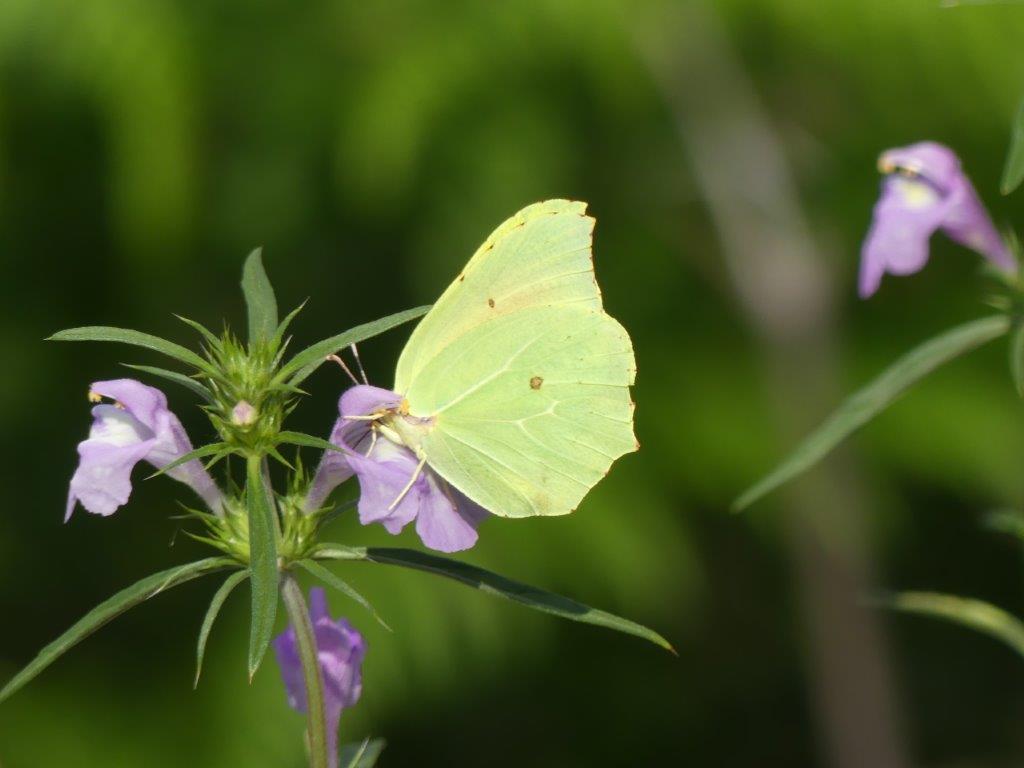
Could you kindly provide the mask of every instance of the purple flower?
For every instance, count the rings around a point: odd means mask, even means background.
[[[360,483],[359,516],[363,525],[380,521],[389,533],[396,534],[415,519],[417,532],[425,546],[443,552],[455,552],[472,547],[478,541],[477,526],[488,514],[419,460],[413,450],[401,443],[393,430],[384,428],[380,422],[360,417],[378,415],[396,418],[413,418],[400,414],[402,398],[392,391],[366,385],[358,385],[347,390],[339,400],[339,416],[330,435],[330,442],[343,448],[345,452],[325,452],[306,500],[307,509],[319,508],[334,488],[354,474]]]
[[[962,171],[960,161],[952,150],[936,142],[921,142],[907,147],[887,150],[879,158],[879,169],[886,175],[882,184],[882,194],[874,209],[872,224],[862,248],[859,288],[860,297],[866,298],[876,293],[884,273],[907,275],[921,270],[929,258],[929,238],[938,228],[955,241],[976,251],[1007,272],[1016,271],[1016,261],[994,226],[969,179]]]
[[[78,501],[88,512],[108,516],[126,503],[131,493],[131,471],[142,459],[161,469],[192,450],[192,445],[179,420],[168,408],[165,395],[159,390],[131,379],[95,382],[90,388],[90,399],[98,402],[103,398],[113,399],[114,405],[98,404],[92,410],[94,420],[87,439],[78,445],[79,464],[71,480],[65,520],[69,519]],[[223,498],[221,492],[198,460],[192,460],[169,471],[169,476],[190,486],[214,512],[220,514]]]
[[[362,684],[361,667],[367,647],[362,636],[343,618],[335,621],[329,616],[324,589],[311,588],[309,609],[315,637],[323,687],[330,767],[336,768],[338,764],[338,728],[342,711],[354,705],[360,697]],[[307,713],[307,698],[302,666],[294,626],[290,627],[274,640],[275,653],[286,689],[290,706],[300,712]]]

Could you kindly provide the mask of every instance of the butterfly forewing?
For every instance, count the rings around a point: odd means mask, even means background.
[[[529,206],[507,220],[492,233],[415,329],[400,357],[396,372],[395,392],[406,393],[427,364],[444,349],[481,323],[532,306],[568,304],[600,308],[601,300],[591,262],[591,237],[595,220],[585,215],[586,203],[560,200],[551,200]]]

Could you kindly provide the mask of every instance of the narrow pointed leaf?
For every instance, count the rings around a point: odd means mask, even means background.
[[[167,473],[180,466],[193,460],[210,456],[219,455],[225,453],[228,449],[226,443],[214,443],[193,450],[181,456],[149,475],[146,479],[151,479]]]
[[[46,339],[53,341],[90,341],[123,343],[156,351],[202,370],[208,370],[208,363],[197,354],[182,346],[153,335],[129,329],[101,326],[87,326],[59,331]]]
[[[372,739],[368,738],[362,742],[344,745],[341,749],[339,763],[344,768],[374,768],[387,742],[381,738]]]
[[[283,431],[278,434],[277,438],[280,442],[305,447],[315,448],[327,451],[332,451],[345,453],[345,449],[324,439],[303,433],[291,431]]]
[[[262,248],[257,248],[247,257],[243,269],[242,286],[248,313],[248,336],[250,344],[256,341],[268,341],[273,337],[278,326],[278,311],[276,297],[262,262]]]
[[[197,644],[197,664],[194,682],[194,689],[198,686],[202,669],[206,645],[210,632],[217,617],[227,598],[234,589],[248,577],[248,571],[241,570],[230,575],[222,584],[214,595],[202,622]]]
[[[1011,373],[1017,392],[1024,399],[1024,321],[1016,326],[1011,333],[1010,346],[1010,358],[1009,360]]]
[[[304,308],[308,300],[303,302],[289,313],[279,324],[275,332],[272,345],[275,349],[279,348],[284,340],[285,333],[293,320]]]
[[[337,544],[325,544],[316,545],[314,550],[313,557],[318,560],[368,560],[367,548],[363,547],[353,547]]]
[[[276,447],[269,447],[266,449],[268,455],[273,458],[288,469],[294,471],[293,465],[278,451]]]
[[[294,386],[298,384],[310,375],[322,364],[326,357],[352,344],[361,342],[423,315],[429,310],[430,306],[423,306],[394,314],[375,321],[357,326],[342,333],[316,343],[298,353],[283,366],[277,377],[283,381],[291,377],[289,383]]]
[[[212,349],[218,352],[222,351],[222,344],[221,339],[216,336],[213,332],[200,323],[189,318],[179,315],[175,315],[175,317],[199,333],[210,347]]]
[[[345,595],[365,608],[385,630],[392,631],[390,627],[382,618],[366,598],[346,582],[324,566],[312,560],[301,560],[296,564],[312,576]]]
[[[907,591],[872,601],[886,608],[950,621],[975,630],[1003,642],[1024,658],[1024,623],[1003,609],[981,600],[939,593]]]
[[[356,507],[358,500],[350,500],[338,504],[328,510],[318,511],[319,518],[317,522],[318,529],[322,528],[334,520],[342,514]]]
[[[194,379],[181,373],[158,367],[130,364],[122,364],[126,367],[171,381],[180,385],[186,388],[207,402],[213,404],[215,400],[211,392],[203,385]]]
[[[488,593],[516,602],[536,610],[570,620],[606,627],[647,640],[675,654],[673,646],[658,633],[642,625],[545,590],[530,586],[475,566],[453,559],[409,549],[397,548],[354,548],[335,545],[325,545],[316,549],[313,556],[318,559],[364,560],[376,563],[399,566],[446,577]]]
[[[211,557],[182,566],[177,566],[152,575],[117,593],[88,613],[57,639],[42,649],[38,655],[0,690],[1,703],[23,687],[58,658],[77,644],[113,619],[163,591],[204,575],[236,565],[235,561],[225,557]]]
[[[1017,510],[1011,509],[1003,509],[990,512],[983,519],[984,526],[990,530],[995,532],[1012,536],[1024,543],[1024,514]]]
[[[1012,126],[1010,144],[1001,179],[1001,192],[1006,195],[1014,191],[1024,180],[1024,102],[1022,102]]]
[[[263,477],[261,460],[257,455],[247,459],[247,476],[246,493],[250,543],[250,570],[252,603],[248,661],[249,679],[254,676],[269,646],[277,610],[278,588],[278,570],[276,544],[276,532],[277,526],[275,505]]]
[[[818,429],[813,432],[774,470],[740,496],[732,506],[735,511],[741,510],[813,466],[831,451],[836,445],[880,413],[908,389],[943,364],[1007,333],[1011,321],[1005,316],[993,316],[961,325],[921,345],[905,355],[868,385],[847,399]]]

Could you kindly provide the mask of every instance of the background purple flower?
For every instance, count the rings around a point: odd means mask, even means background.
[[[330,762],[331,768],[338,766],[338,730],[342,711],[358,702],[362,689],[361,666],[367,649],[362,635],[343,618],[334,621],[329,614],[325,594],[323,588],[311,588],[309,599],[309,609],[315,637],[324,691],[324,701]],[[281,670],[290,706],[300,712],[307,712],[306,690],[294,627],[290,626],[273,642],[276,657]]]
[[[408,487],[420,463],[412,450],[378,433],[374,438],[371,422],[350,418],[398,408],[402,397],[389,390],[360,384],[347,390],[339,400],[339,417],[331,433],[330,442],[344,448],[347,452],[325,452],[306,500],[307,509],[319,508],[334,487],[355,474],[360,482],[359,516],[363,525],[380,521],[389,533],[396,534],[415,519],[417,533],[426,546],[442,552],[455,552],[472,547],[478,541],[477,526],[489,514],[440,477],[427,464],[421,468],[415,481]]]
[[[160,469],[192,450],[192,445],[179,420],[168,408],[165,395],[159,390],[132,379],[94,382],[90,390],[91,394],[113,400],[115,405],[101,404],[92,409],[94,419],[88,438],[78,445],[79,463],[70,483],[65,520],[69,519],[78,501],[89,512],[106,516],[111,514],[127,501],[131,493],[131,472],[139,461],[144,460]],[[169,476],[190,486],[214,512],[220,513],[223,500],[221,492],[197,459],[168,471]]]
[[[867,298],[876,292],[885,273],[904,275],[919,271],[929,259],[929,238],[938,228],[955,241],[983,255],[999,268],[1011,272],[1016,269],[1016,262],[988,215],[968,177],[963,173],[959,159],[951,149],[935,142],[922,142],[906,147],[887,150],[879,158],[879,168],[886,176],[882,183],[882,194],[874,209],[872,224],[862,248],[859,288],[860,297]]]

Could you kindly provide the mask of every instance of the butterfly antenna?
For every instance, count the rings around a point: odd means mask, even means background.
[[[359,385],[359,382],[342,358],[335,354],[326,356],[325,360],[337,363],[349,377],[355,385]]]
[[[366,373],[361,361],[357,346],[354,342],[350,346],[351,351],[356,362],[364,384],[368,385],[369,383]]]

